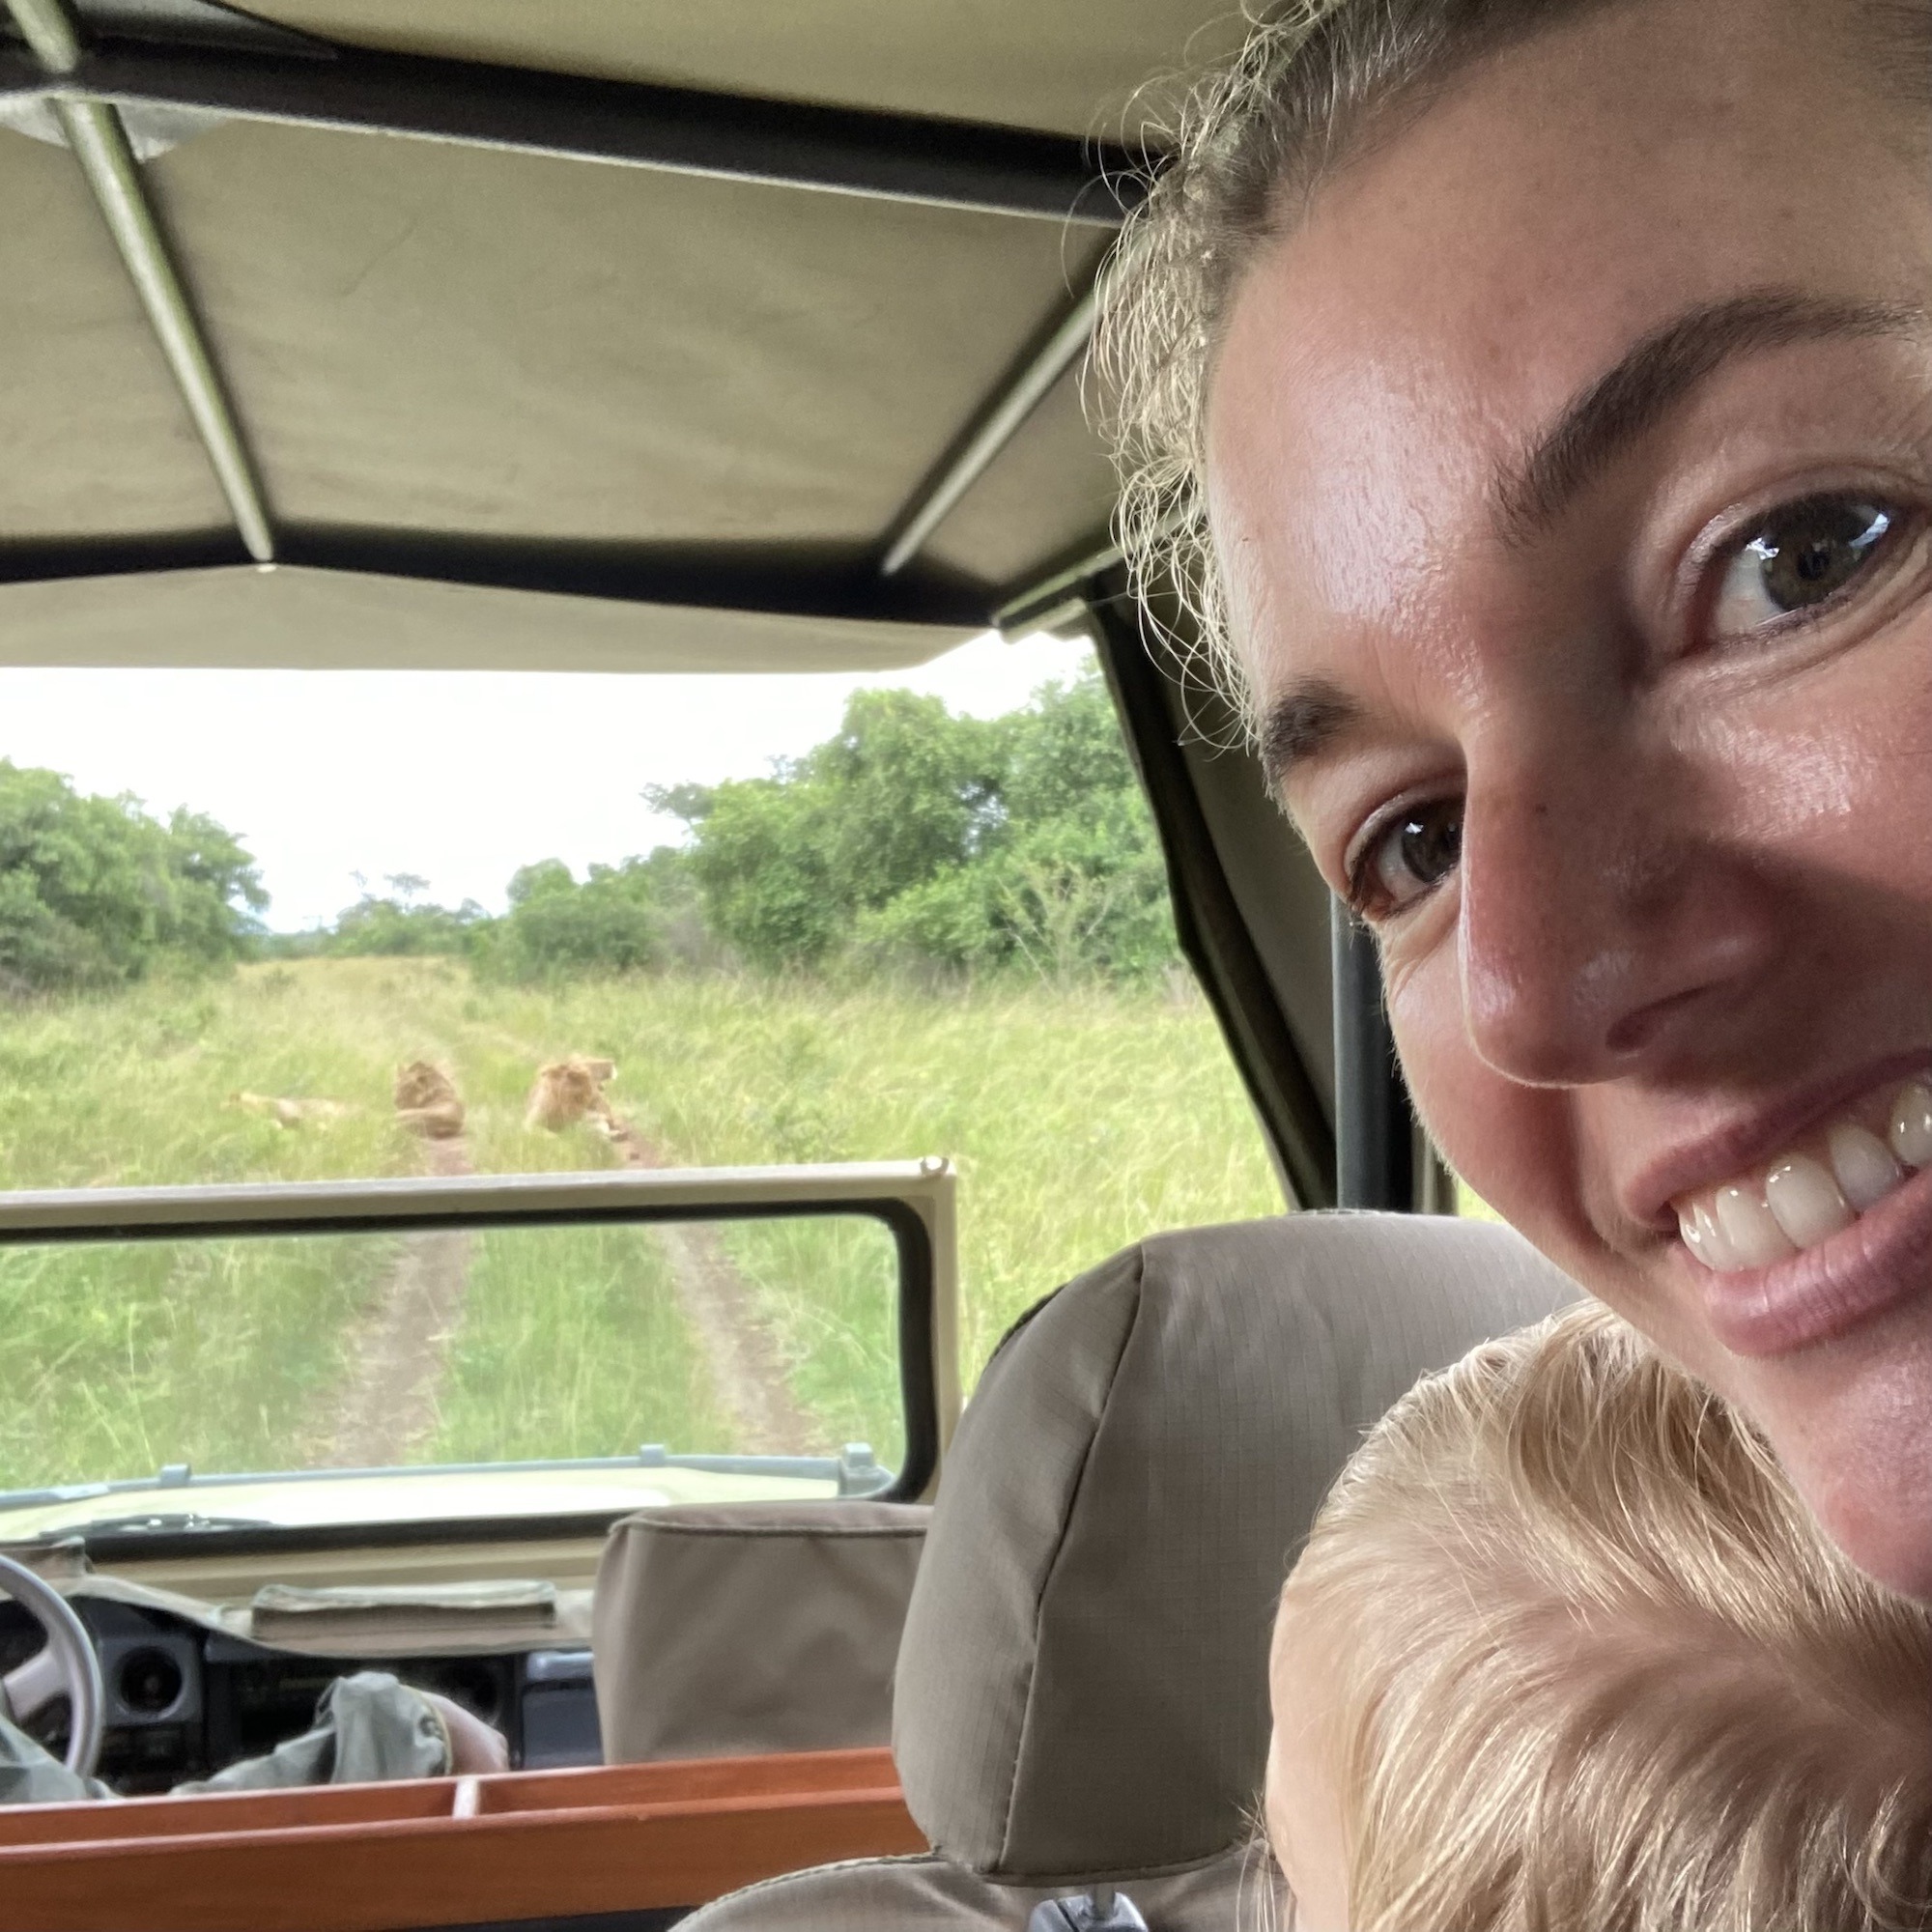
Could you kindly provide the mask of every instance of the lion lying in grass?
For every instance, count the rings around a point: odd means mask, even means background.
[[[245,1091],[230,1094],[228,1104],[245,1111],[268,1117],[278,1126],[289,1129],[311,1123],[326,1126],[356,1111],[351,1104],[329,1098],[265,1095]]]
[[[526,1117],[526,1127],[555,1132],[586,1119],[609,1133],[615,1118],[602,1090],[603,1084],[615,1078],[615,1065],[609,1059],[575,1056],[541,1065],[529,1094]]]
[[[464,1132],[465,1107],[449,1075],[429,1062],[417,1060],[400,1068],[392,1090],[397,1121],[407,1127],[430,1139],[455,1139]]]

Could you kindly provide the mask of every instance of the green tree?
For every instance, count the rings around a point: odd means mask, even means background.
[[[615,867],[592,865],[581,885],[563,861],[550,860],[521,868],[509,884],[510,912],[497,926],[479,959],[479,966],[493,977],[526,981],[593,974],[639,972],[657,965],[663,956],[665,920],[654,892],[666,869],[647,859],[632,858]]]
[[[512,876],[508,884],[506,897],[513,908],[543,897],[570,894],[577,890],[577,882],[569,866],[559,859],[552,858],[520,867]]]
[[[1027,708],[989,723],[952,715],[939,700],[901,691],[863,691],[850,699],[838,735],[763,780],[646,792],[653,805],[683,816],[693,831],[692,865],[711,928],[752,963],[769,968],[819,966],[849,946],[967,969],[1021,964],[1057,978],[1087,971],[1132,979],[1161,970],[1178,957],[1158,844],[1103,683],[1093,674],[1041,689]]]
[[[805,773],[782,773],[769,780],[730,781],[712,789],[696,832],[692,865],[711,929],[753,963],[769,969],[819,965],[846,934],[851,919],[836,867],[835,801]]]
[[[1028,708],[1000,721],[1009,732],[1004,795],[1008,835],[994,881],[1000,924],[1013,954],[1053,978],[1090,970],[1115,978],[1143,978],[1179,962],[1164,864],[1154,828],[1104,685],[1094,672],[1068,683],[1044,686]]]
[[[461,955],[471,950],[476,933],[490,923],[487,913],[474,900],[465,900],[456,908],[415,899],[413,895],[379,895],[365,892],[360,899],[339,915],[320,950],[336,956],[402,956]],[[412,875],[399,875],[407,885]]]
[[[270,903],[254,861],[236,837],[211,817],[179,807],[167,821],[168,867],[180,888],[175,896],[171,944],[193,957],[211,962],[232,958],[251,950],[261,930],[259,916]]]
[[[268,903],[253,861],[234,837],[208,816],[181,810],[164,822],[148,814],[131,795],[113,799],[78,793],[61,774],[0,761],[0,984],[17,992],[102,986],[137,979],[163,958],[207,969],[249,952],[261,928],[255,915]]]
[[[855,909],[878,906],[976,856],[1000,824],[1004,759],[1000,734],[979,720],[951,715],[942,700],[898,689],[854,693],[838,734],[810,754],[801,778],[819,796],[821,820],[830,833],[830,859],[835,890],[842,903]]]

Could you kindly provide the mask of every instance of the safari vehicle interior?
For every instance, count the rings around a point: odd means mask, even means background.
[[[249,1256],[277,1243],[525,1242],[583,1226],[699,1231],[714,1244],[790,1225],[867,1250],[892,1413],[875,1442],[715,1456],[644,1444],[631,1457],[223,1477],[179,1464],[0,1496],[11,1602],[0,1604],[0,1684],[10,1715],[126,1800],[0,1811],[3,1916],[46,1927],[660,1926],[697,1909],[761,1925],[1015,1924],[1058,1897],[1065,1923],[1225,1924],[1262,1766],[1265,1610],[1288,1556],[1355,1435],[1418,1374],[1565,1299],[1570,1288],[1503,1231],[1446,1219],[1450,1184],[1412,1123],[1383,1022],[1373,951],[1330,900],[1215,700],[1141,620],[1110,531],[1115,484],[1080,392],[1097,274],[1142,167],[1159,165],[1141,89],[1235,43],[1240,19],[1201,0],[936,7],[481,0],[6,0],[0,14],[1,664],[742,673],[914,668],[986,631],[1090,639],[1157,830],[1179,945],[1227,1043],[1290,1209],[1389,1209],[1159,1236],[1102,1263],[1021,1322],[963,1401],[955,1179],[943,1150],[861,1165],[598,1173],[82,1189],[0,1196],[0,1248],[84,1269],[94,1257]],[[507,1738],[507,1773],[170,1796],[304,1729],[330,1680],[374,1662],[475,1711]]]

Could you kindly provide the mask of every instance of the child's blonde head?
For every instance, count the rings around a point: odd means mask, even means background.
[[[1375,1431],[1338,1482],[1285,1591],[1273,1663],[1277,1716],[1319,1709],[1344,1834],[1350,1932],[1847,1932],[1932,1925],[1932,1614],[1860,1577],[1825,1542],[1749,1426],[1612,1316],[1584,1308],[1478,1351],[1410,1393]]]

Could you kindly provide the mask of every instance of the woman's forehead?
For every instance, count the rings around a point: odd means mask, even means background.
[[[1781,38],[1743,32],[1744,0],[1703,13],[1674,5],[1618,9],[1502,55],[1322,185],[1291,230],[1262,248],[1233,296],[1208,394],[1208,501],[1237,632],[1306,631],[1306,606],[1377,624],[1409,622],[1402,601],[1458,552],[1493,546],[1498,481],[1564,409],[1646,336],[1687,314],[1769,291],[1830,302],[1922,301],[1932,244],[1932,204],[1894,121],[1843,58],[1815,59],[1821,10],[1796,15]],[[1604,88],[1604,71],[1623,72],[1633,85]],[[1292,584],[1294,612],[1270,608]],[[1658,19],[1690,34],[1678,45]]]

